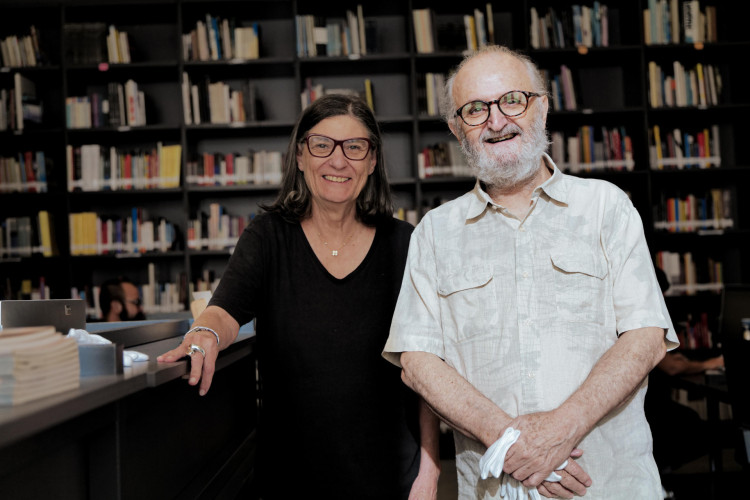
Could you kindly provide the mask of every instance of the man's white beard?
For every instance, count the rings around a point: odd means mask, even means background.
[[[520,186],[530,181],[536,174],[541,165],[541,159],[543,154],[547,149],[549,142],[542,117],[538,116],[536,120],[531,124],[526,132],[513,123],[508,123],[501,132],[487,130],[480,136],[475,144],[470,143],[463,131],[459,127],[459,140],[461,148],[474,175],[480,180],[489,186],[503,190]],[[521,142],[520,149],[517,153],[501,146],[495,151],[490,152],[482,146],[486,140],[493,137],[500,137],[510,133],[519,133]]]

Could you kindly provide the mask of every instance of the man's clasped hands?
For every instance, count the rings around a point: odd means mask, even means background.
[[[583,496],[591,483],[591,478],[575,461],[564,459],[561,464],[555,457],[561,453],[572,458],[579,458],[583,452],[576,448],[569,453],[565,451],[565,440],[561,440],[550,433],[546,437],[541,421],[545,420],[542,414],[521,416],[509,425],[501,437],[490,446],[479,461],[481,479],[490,477],[501,478],[500,495],[507,500],[541,500],[540,490],[545,496],[552,498],[572,498],[576,495]],[[524,435],[526,439],[515,448],[510,449],[521,437],[521,431],[512,425],[520,426],[522,421],[526,429]],[[549,470],[549,460],[558,464],[545,478],[540,471]],[[514,476],[527,478],[522,481],[517,480]],[[547,433],[551,430],[548,426]]]

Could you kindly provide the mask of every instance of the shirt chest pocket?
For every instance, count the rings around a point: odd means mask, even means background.
[[[567,245],[563,248],[554,248],[550,253],[551,263],[553,268],[555,292],[558,317],[565,321],[602,323],[605,319],[605,305],[608,295],[605,290],[609,282],[605,279],[608,273],[607,261],[602,254],[594,252],[591,248],[580,244]]]
[[[441,301],[441,316],[444,334],[454,341],[459,342],[494,330],[498,322],[497,296],[495,287],[493,270],[490,266],[461,269],[455,272],[438,277],[438,291]]]

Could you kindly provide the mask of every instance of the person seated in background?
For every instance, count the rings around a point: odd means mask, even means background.
[[[142,306],[139,289],[133,282],[128,279],[123,277],[106,280],[100,287],[99,301],[102,312],[102,321],[108,322],[145,320],[146,318]]]
[[[703,360],[692,360],[679,352],[669,352],[650,373],[648,389],[645,400],[645,411],[653,436],[654,458],[661,473],[667,473],[680,466],[707,454],[710,446],[709,437],[708,422],[702,419],[696,411],[673,400],[671,393],[673,385],[669,380],[671,376],[701,373],[707,370],[720,368],[724,366],[723,356],[718,356]],[[665,272],[656,266],[657,278],[664,294],[670,286]]]

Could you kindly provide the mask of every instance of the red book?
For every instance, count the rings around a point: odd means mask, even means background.
[[[123,166],[124,170],[123,174],[123,178],[127,180],[125,187],[125,189],[132,189],[132,157],[130,153],[127,153],[124,158],[124,164]]]
[[[232,153],[228,153],[225,158],[226,164],[226,172],[227,176],[226,185],[234,185],[234,168],[233,155]]]
[[[32,154],[31,150],[24,153],[24,160],[26,175],[26,183],[32,183],[36,181],[33,165]],[[32,186],[27,188],[29,192],[36,192],[37,188]]]

